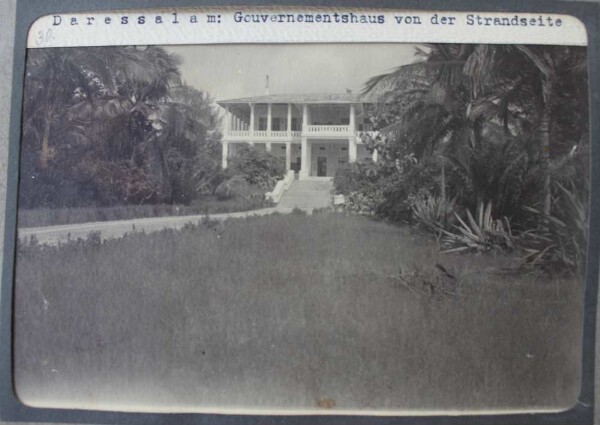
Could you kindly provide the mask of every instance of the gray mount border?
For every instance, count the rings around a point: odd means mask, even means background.
[[[0,419],[4,421],[31,422],[94,423],[144,425],[160,424],[273,425],[389,425],[393,424],[410,425],[438,424],[442,425],[475,424],[489,425],[546,424],[593,424],[596,309],[600,256],[600,93],[599,35],[600,6],[599,2],[539,0],[479,0],[295,0],[110,0],[17,0],[17,5],[8,158],[8,170],[5,221],[4,254],[0,292]],[[109,412],[84,410],[33,408],[23,405],[16,396],[13,388],[12,337],[13,280],[16,242],[17,198],[22,104],[27,32],[32,23],[38,18],[47,14],[112,10],[187,7],[228,6],[315,6],[347,8],[352,7],[394,9],[495,12],[534,13],[560,13],[575,16],[585,24],[588,36],[588,61],[590,112],[591,168],[590,221],[586,275],[584,314],[584,332],[581,391],[578,403],[567,411],[556,413],[454,416],[412,416],[388,417],[366,416],[277,416],[194,414],[156,414]]]

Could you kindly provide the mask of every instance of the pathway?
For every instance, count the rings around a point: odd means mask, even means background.
[[[279,209],[289,209],[298,208],[304,210],[310,210],[318,208],[326,208],[332,206],[332,197],[333,183],[331,179],[325,180],[295,180],[287,191],[283,195],[277,207]]]
[[[126,233],[134,231],[143,231],[147,233],[153,232],[168,228],[178,229],[189,223],[197,223],[204,219],[207,215],[189,215],[132,219],[126,220],[93,222],[39,227],[18,228],[18,238],[28,240],[34,236],[39,243],[53,245],[70,240],[85,239],[93,232],[100,232],[101,238],[106,239],[121,237]],[[230,218],[240,218],[252,216],[260,216],[275,213],[290,213],[295,207],[310,212],[316,208],[324,208],[331,205],[331,197],[332,181],[294,181],[289,189],[283,196],[279,204],[275,207],[242,212],[214,214],[209,215],[210,219],[223,220]]]

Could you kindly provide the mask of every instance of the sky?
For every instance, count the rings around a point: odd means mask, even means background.
[[[164,49],[180,56],[183,61],[180,68],[184,82],[196,88],[206,90],[216,100],[221,100],[265,94],[265,76],[269,75],[270,94],[307,93],[345,93],[347,88],[358,94],[367,79],[375,75],[388,72],[395,67],[414,61],[414,44],[373,43],[371,44],[269,44],[168,46]]]

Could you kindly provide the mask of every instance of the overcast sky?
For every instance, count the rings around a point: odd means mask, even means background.
[[[260,95],[265,94],[265,76],[269,74],[271,94],[296,93],[343,93],[348,89],[358,92],[369,77],[389,71],[396,66],[414,62],[414,44],[387,44],[322,44],[214,45],[172,46],[165,47],[168,51],[178,54],[183,60],[181,71],[184,82],[197,88],[206,90],[217,100]]]

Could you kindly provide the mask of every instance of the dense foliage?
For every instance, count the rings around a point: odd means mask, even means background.
[[[53,207],[109,206],[124,204],[173,203],[187,204],[197,197],[213,190],[220,181],[220,151],[219,116],[208,93],[185,85],[180,80],[179,59],[158,47],[99,47],[66,49],[39,49],[29,52],[25,82],[20,195],[20,206],[26,208]]]
[[[485,247],[512,248],[504,236],[517,239],[515,231],[523,235],[531,252],[525,261],[556,262],[574,269],[582,265],[586,236],[589,150],[586,57],[585,48],[557,46],[493,45],[465,45],[441,44],[418,47],[416,63],[399,67],[390,73],[374,77],[365,84],[365,93],[378,96],[379,102],[369,113],[378,132],[366,137],[368,147],[379,151],[380,163],[366,176],[360,165],[341,171],[336,179],[336,189],[350,200],[348,207],[360,210],[356,202],[368,202],[368,210],[381,217],[395,220],[420,222],[430,229],[444,229],[446,245],[454,250],[467,231],[475,237],[463,245],[469,247],[473,240],[485,240]],[[481,226],[501,235],[502,244],[488,244]],[[441,216],[438,225],[430,221],[435,216]],[[577,222],[571,219],[573,210],[577,211]],[[570,246],[557,254],[555,248]]]
[[[249,184],[256,185],[260,188],[266,191],[272,190],[277,181],[283,177],[285,173],[285,163],[279,158],[266,151],[255,149],[249,145],[241,145],[236,148],[235,156],[230,161],[228,172],[235,175],[242,175]]]

